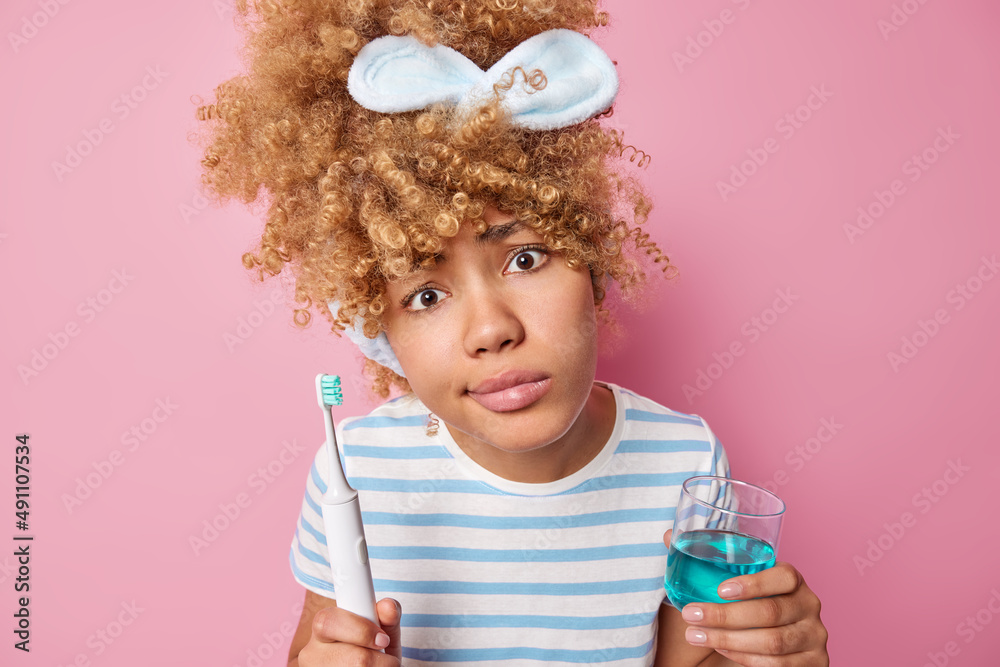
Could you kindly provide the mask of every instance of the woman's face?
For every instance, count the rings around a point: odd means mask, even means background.
[[[477,237],[468,223],[463,225],[458,235],[448,240],[434,267],[390,282],[386,292],[391,303],[383,319],[388,339],[416,396],[445,424],[460,446],[476,461],[476,452],[491,455],[515,454],[543,449],[570,435],[578,439],[586,433],[589,415],[584,409],[592,390],[597,360],[596,310],[591,277],[586,268],[571,269],[562,257],[546,249],[542,236],[489,206],[483,216],[489,229]]]

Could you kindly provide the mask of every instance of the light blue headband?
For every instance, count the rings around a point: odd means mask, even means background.
[[[384,331],[380,332],[377,337],[373,339],[366,337],[363,331],[364,317],[359,314],[354,319],[352,326],[346,327],[344,333],[362,352],[366,357],[380,364],[389,368],[399,375],[406,377],[391,346]],[[340,305],[338,301],[332,300],[327,303],[330,310],[336,317]]]
[[[412,36],[384,36],[371,41],[362,48],[349,71],[347,91],[358,104],[373,111],[392,113],[422,109],[436,103],[454,103],[460,111],[469,111],[491,99],[494,85],[507,73],[519,67],[527,74],[539,69],[546,77],[546,86],[537,90],[515,83],[504,95],[502,103],[514,124],[533,130],[555,129],[577,124],[609,108],[617,95],[618,79],[614,64],[603,50],[586,36],[568,29],[553,29],[531,37],[515,47],[485,72],[458,51],[443,45],[427,47]]]
[[[531,89],[516,82],[504,95],[501,101],[513,124],[533,130],[548,130],[571,126],[602,112],[612,105],[618,90],[618,79],[614,64],[601,48],[584,35],[568,29],[553,29],[534,36],[515,47],[485,72],[472,61],[454,49],[441,45],[427,47],[412,36],[384,36],[371,41],[361,49],[349,71],[348,92],[360,106],[381,113],[394,113],[422,109],[436,103],[455,104],[460,113],[469,112],[492,99],[494,87],[507,73],[519,67],[529,77],[534,70],[541,70],[547,83],[541,89]],[[367,357],[406,377],[383,331],[373,340],[363,334],[364,317],[359,314],[345,333]],[[334,314],[339,310],[339,302],[332,301],[327,305]]]

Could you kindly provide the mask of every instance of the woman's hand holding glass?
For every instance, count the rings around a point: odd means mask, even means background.
[[[826,648],[828,633],[820,618],[820,602],[793,565],[775,560],[784,505],[780,499],[760,487],[720,477],[695,477],[685,482],[675,517],[674,528],[666,532],[663,539],[669,550],[666,583],[668,597],[688,624],[684,637],[690,644],[712,648],[735,663],[749,667],[773,665],[828,667],[829,657]]]

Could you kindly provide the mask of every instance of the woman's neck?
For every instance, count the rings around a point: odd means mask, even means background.
[[[581,412],[568,431],[557,440],[536,449],[522,452],[508,452],[478,441],[455,429],[448,429],[460,449],[476,463],[491,473],[510,481],[524,483],[550,483],[566,477],[582,469],[598,455],[612,434],[616,420],[616,409],[614,393],[607,387],[594,382],[590,395]]]

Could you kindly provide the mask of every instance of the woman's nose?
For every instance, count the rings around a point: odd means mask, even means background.
[[[514,305],[504,298],[502,290],[483,290],[469,297],[469,302],[465,304],[468,311],[466,316],[465,351],[471,356],[479,356],[516,347],[524,338],[525,332],[520,318]]]

